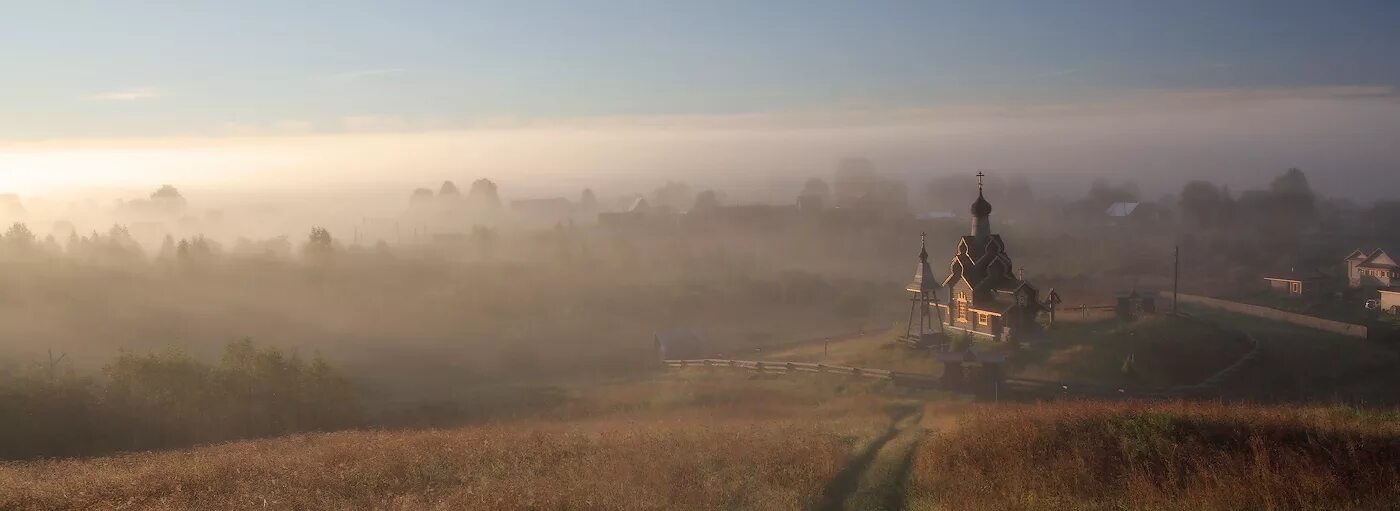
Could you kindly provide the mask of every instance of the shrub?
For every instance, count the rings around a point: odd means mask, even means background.
[[[359,423],[359,401],[346,379],[319,357],[309,363],[273,348],[260,348],[245,340],[228,344],[218,365],[199,362],[178,349],[146,354],[123,353],[104,368],[100,380],[85,379],[70,375],[44,377],[31,370],[0,382],[0,417],[0,459],[86,455],[125,450],[161,448],[306,431],[338,429]]]

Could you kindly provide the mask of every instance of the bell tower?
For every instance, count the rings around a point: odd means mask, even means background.
[[[914,278],[905,289],[910,293],[911,311],[905,336],[900,341],[916,346],[924,347],[936,344],[943,333],[941,311],[938,307],[937,291],[941,285],[938,279],[934,276],[928,260],[928,253],[926,247],[926,233],[921,233],[921,248]]]

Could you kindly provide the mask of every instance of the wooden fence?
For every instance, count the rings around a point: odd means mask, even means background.
[[[893,372],[888,370],[842,366],[814,363],[767,361],[734,360],[722,359],[687,359],[685,360],[666,360],[665,364],[669,367],[725,367],[748,370],[763,373],[775,373],[779,374],[799,371],[804,372],[842,374],[889,380],[893,378]]]
[[[731,368],[769,374],[783,374],[799,372],[819,373],[860,377],[891,381],[897,385],[918,388],[936,388],[940,386],[940,377],[926,374],[901,372],[883,369],[855,367],[816,363],[777,361],[762,361],[715,359],[689,359],[687,360],[665,360],[665,365],[672,368],[699,367]]]
[[[815,363],[776,361],[762,361],[715,359],[689,359],[685,360],[665,360],[665,365],[670,368],[731,368],[766,374],[784,374],[803,372],[855,376],[889,381],[898,386],[925,389],[944,388],[941,379],[935,375]],[[1099,385],[1018,378],[1005,378],[990,392],[1009,395],[1019,394],[1042,398],[1069,397],[1107,399],[1162,399],[1172,397],[1169,393],[1159,390],[1135,390]]]

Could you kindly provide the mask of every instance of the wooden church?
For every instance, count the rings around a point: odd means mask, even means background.
[[[1038,289],[1018,276],[1001,235],[991,233],[990,216],[993,208],[983,194],[983,173],[979,172],[978,197],[971,207],[972,221],[971,234],[961,237],[949,267],[949,273],[939,286],[947,291],[947,299],[937,300],[937,294],[925,283],[933,278],[928,272],[926,251],[921,252],[922,263],[915,278],[919,288],[933,299],[925,301],[937,315],[940,326],[946,332],[960,332],[987,337],[999,341],[1025,342],[1041,330],[1037,318],[1041,312],[1049,312],[1058,299],[1052,289],[1043,302]]]

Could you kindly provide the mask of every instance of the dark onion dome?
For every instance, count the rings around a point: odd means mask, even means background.
[[[979,189],[979,197],[971,206],[971,214],[976,217],[984,217],[989,216],[992,211],[992,206],[983,196]]]

